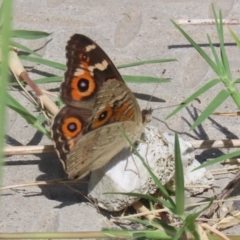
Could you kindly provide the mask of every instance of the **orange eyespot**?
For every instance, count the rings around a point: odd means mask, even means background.
[[[95,117],[94,118],[93,124],[92,124],[91,128],[94,129],[98,128],[102,126],[109,121],[113,114],[113,108],[111,107],[107,107],[105,108]]]
[[[78,118],[72,117],[70,117],[65,119],[63,124],[62,127],[62,131],[65,137],[68,138],[73,138],[82,131],[82,123]]]
[[[84,73],[79,76],[73,78],[71,85],[72,90],[71,93],[73,99],[76,100],[80,100],[86,97],[87,97],[91,96],[94,92],[96,88],[96,85],[94,80],[90,74],[86,71],[84,71]]]

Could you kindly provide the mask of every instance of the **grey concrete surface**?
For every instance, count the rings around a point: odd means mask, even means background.
[[[224,19],[239,18],[240,0],[216,0],[212,1],[208,0],[197,1],[193,0],[126,0],[122,1],[104,0],[95,1],[80,0],[44,0],[40,1],[26,0],[15,0],[13,20],[15,29],[41,30],[53,33],[47,39],[36,41],[23,41],[27,46],[37,49],[47,43],[39,52],[44,58],[65,63],[65,46],[70,36],[77,33],[85,34],[95,40],[107,53],[116,65],[135,61],[162,58],[177,58],[178,62],[167,63],[130,68],[121,70],[122,74],[129,74],[160,77],[163,70],[166,69],[165,77],[173,78],[171,83],[158,85],[154,95],[165,100],[165,102],[149,103],[152,108],[163,107],[153,113],[154,118],[150,124],[156,126],[163,131],[178,131],[185,140],[205,139],[239,138],[239,117],[230,118],[214,116],[207,120],[194,131],[189,131],[189,126],[222,87],[220,83],[199,98],[201,102],[195,102],[168,120],[164,120],[173,108],[166,107],[181,102],[206,82],[216,77],[213,72],[170,21],[170,19],[204,19],[212,17],[210,2],[214,2],[216,7],[222,7]],[[0,210],[0,232],[45,231],[94,231],[113,226],[105,213],[101,213],[80,194],[86,194],[86,183],[72,188],[60,186],[37,186],[6,190],[2,191]],[[64,177],[62,167],[55,154],[5,157],[3,186],[8,186],[33,182],[37,180],[45,180],[58,179]],[[15,146],[22,145],[51,144],[50,140],[43,136],[16,114],[8,110],[7,144]],[[208,51],[206,33],[211,35],[213,43],[217,42],[217,36],[215,26],[184,26],[185,30]],[[229,56],[234,77],[239,77],[240,64],[239,50],[234,44],[228,44],[226,48]],[[31,78],[36,79],[47,73],[63,75],[63,72],[35,64],[28,64],[35,67],[31,71]],[[134,92],[152,95],[156,87],[156,84],[128,84]],[[197,158],[201,161],[221,155],[223,150],[212,150],[196,151]],[[17,91],[10,91],[18,101],[37,114],[32,104]],[[217,111],[235,111],[236,107],[230,98]],[[240,234],[239,225],[226,231],[225,233]],[[226,30],[225,43],[234,43]],[[229,182],[229,178],[222,177],[220,186],[224,186]],[[145,109],[147,102],[139,99],[140,106]],[[239,35],[239,26],[233,26],[234,31]],[[216,193],[222,190],[216,188]],[[45,84],[43,88],[50,88]],[[50,87],[56,87],[55,83]]]

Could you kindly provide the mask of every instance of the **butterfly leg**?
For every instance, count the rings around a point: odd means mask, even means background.
[[[140,172],[138,167],[132,154],[132,149],[130,149],[130,154],[133,162],[137,170],[137,171],[132,170],[134,169],[127,169],[129,159],[128,161],[128,159],[127,157],[126,164],[124,170],[125,171],[131,171],[138,175],[139,178],[140,176]]]

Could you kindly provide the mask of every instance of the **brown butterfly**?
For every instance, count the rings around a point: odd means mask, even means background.
[[[61,98],[66,105],[58,112],[53,121],[51,134],[54,142],[55,148],[67,174],[70,179],[81,178],[85,176],[93,170],[101,167],[111,160],[116,154],[129,145],[120,128],[124,131],[133,143],[140,139],[145,123],[150,122],[151,110],[145,110],[141,111],[134,95],[125,83],[120,74],[112,62],[103,50],[91,39],[83,35],[76,34],[71,37],[66,46],[67,68],[64,80],[60,88]]]

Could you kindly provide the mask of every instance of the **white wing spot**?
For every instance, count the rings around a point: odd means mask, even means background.
[[[104,71],[108,66],[108,62],[105,60],[103,60],[102,63],[98,63],[93,66],[89,66],[88,69],[91,73],[92,71],[93,73],[94,69],[99,69],[97,70]]]
[[[103,60],[102,63],[99,63],[95,64],[95,68],[99,69],[101,71],[105,70],[107,68],[108,64],[106,60]]]
[[[88,69],[91,74],[95,68],[94,66],[89,66]]]
[[[96,45],[92,44],[94,45],[90,45],[86,46],[86,52],[90,52],[92,50],[96,48]]]
[[[75,72],[74,71],[74,76],[79,76],[84,74],[84,70],[80,68],[77,68]]]

